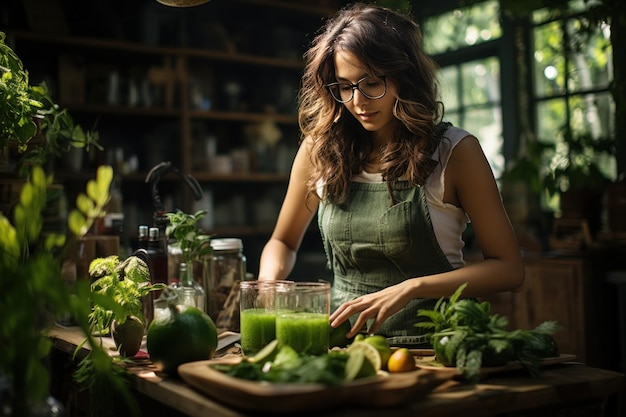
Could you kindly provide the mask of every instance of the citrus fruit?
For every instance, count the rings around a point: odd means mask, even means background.
[[[407,372],[415,370],[416,368],[415,360],[411,352],[406,348],[399,348],[394,352],[390,355],[387,365],[388,371],[391,373],[396,373]]]
[[[170,304],[167,309],[156,317],[149,326],[147,334],[147,348],[152,362],[158,370],[165,373],[176,374],[178,366],[188,362],[210,359],[213,355],[217,346],[217,330],[213,321],[204,311],[192,306]]]
[[[247,358],[247,361],[251,363],[264,363],[273,360],[276,356],[279,350],[278,344],[278,340],[274,339],[260,350],[256,354],[252,356]]]
[[[381,357],[377,349],[373,346],[367,343],[363,342],[355,342],[348,346],[347,351],[350,356],[357,351],[362,351],[365,358],[370,362],[373,367],[373,373],[376,374],[382,367],[382,362]]]
[[[346,335],[351,329],[351,324],[349,320],[347,320],[335,328],[329,325],[329,348],[338,347],[343,348],[349,345],[354,339],[346,337]]]
[[[381,357],[382,369],[386,369],[388,360],[392,353],[391,349],[386,338],[381,335],[371,335],[365,337],[362,341],[375,347]]]

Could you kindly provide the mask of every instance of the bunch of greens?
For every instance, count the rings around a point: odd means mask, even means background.
[[[234,377],[256,381],[264,381],[276,383],[319,383],[331,386],[338,385],[345,381],[346,366],[349,356],[348,352],[336,350],[331,351],[326,355],[299,355],[291,346],[282,346],[276,353],[272,360],[262,360],[258,361],[244,360],[235,365],[214,365],[214,369]]]
[[[462,284],[449,299],[441,297],[432,310],[419,310],[418,316],[425,317],[429,320],[416,323],[416,326],[430,329],[429,337],[434,349],[437,361],[446,366],[456,366],[466,379],[473,381],[478,380],[482,366],[500,366],[517,359],[535,377],[539,377],[539,359],[559,355],[558,347],[551,335],[561,327],[556,321],[543,322],[533,330],[507,330],[508,322],[507,318],[494,314],[490,314],[490,304],[486,302],[479,302],[473,299],[460,299],[461,293],[468,284]]]
[[[205,210],[198,211],[192,214],[186,213],[178,209],[175,213],[166,213],[169,221],[166,231],[167,236],[174,241],[174,244],[179,245],[182,252],[184,262],[190,267],[195,261],[201,261],[204,257],[212,252],[210,241],[211,235],[207,234],[199,227],[198,223],[206,214]]]

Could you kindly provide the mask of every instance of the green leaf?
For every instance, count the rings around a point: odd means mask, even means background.
[[[72,210],[69,214],[68,219],[68,227],[72,233],[76,236],[82,236],[87,233],[87,228],[85,227],[86,223],[86,218],[80,211],[76,210]]]

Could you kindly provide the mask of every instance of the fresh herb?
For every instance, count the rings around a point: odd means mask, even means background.
[[[174,240],[174,244],[179,245],[181,249],[184,261],[188,266],[197,261],[201,261],[204,257],[212,252],[210,241],[211,235],[207,234],[198,226],[198,222],[206,215],[206,210],[201,210],[191,214],[178,210],[175,212],[166,214],[169,220],[169,224],[166,230],[167,236]]]
[[[272,361],[251,362],[245,359],[235,365],[214,365],[213,368],[230,376],[255,381],[265,381],[275,383],[318,383],[335,387],[345,381],[345,369],[349,354],[344,351],[331,351],[326,355],[300,355],[289,346],[282,346]]]
[[[500,366],[517,359],[535,378],[539,376],[539,359],[551,356],[558,356],[558,348],[551,335],[561,327],[556,321],[544,322],[532,330],[507,330],[508,318],[490,313],[491,305],[487,302],[479,302],[473,299],[460,299],[462,292],[468,284],[462,284],[450,298],[440,298],[432,310],[419,310],[418,316],[428,318],[429,321],[417,322],[416,326],[430,329],[429,337],[434,349],[437,361],[446,366],[456,366],[469,381],[478,381],[482,366]]]

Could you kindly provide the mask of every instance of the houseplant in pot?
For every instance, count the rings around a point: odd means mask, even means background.
[[[145,323],[142,300],[152,291],[165,289],[165,284],[157,283],[151,285],[149,267],[139,251],[122,262],[117,255],[112,255],[105,258],[97,258],[92,261],[89,268],[89,274],[93,281],[91,285],[92,299],[94,303],[93,309],[89,317],[92,332],[102,335],[111,334],[119,351],[122,356],[131,357],[138,352],[144,335]]]
[[[5,42],[6,35],[0,31],[0,151],[4,171],[16,171],[22,177],[28,173],[28,167],[35,164],[45,168],[53,159],[74,148],[82,148],[88,151],[92,145],[100,150],[98,131],[85,131],[80,125],[75,124],[67,109],[62,108],[53,100],[46,84],[31,85],[28,73],[19,57]]]

